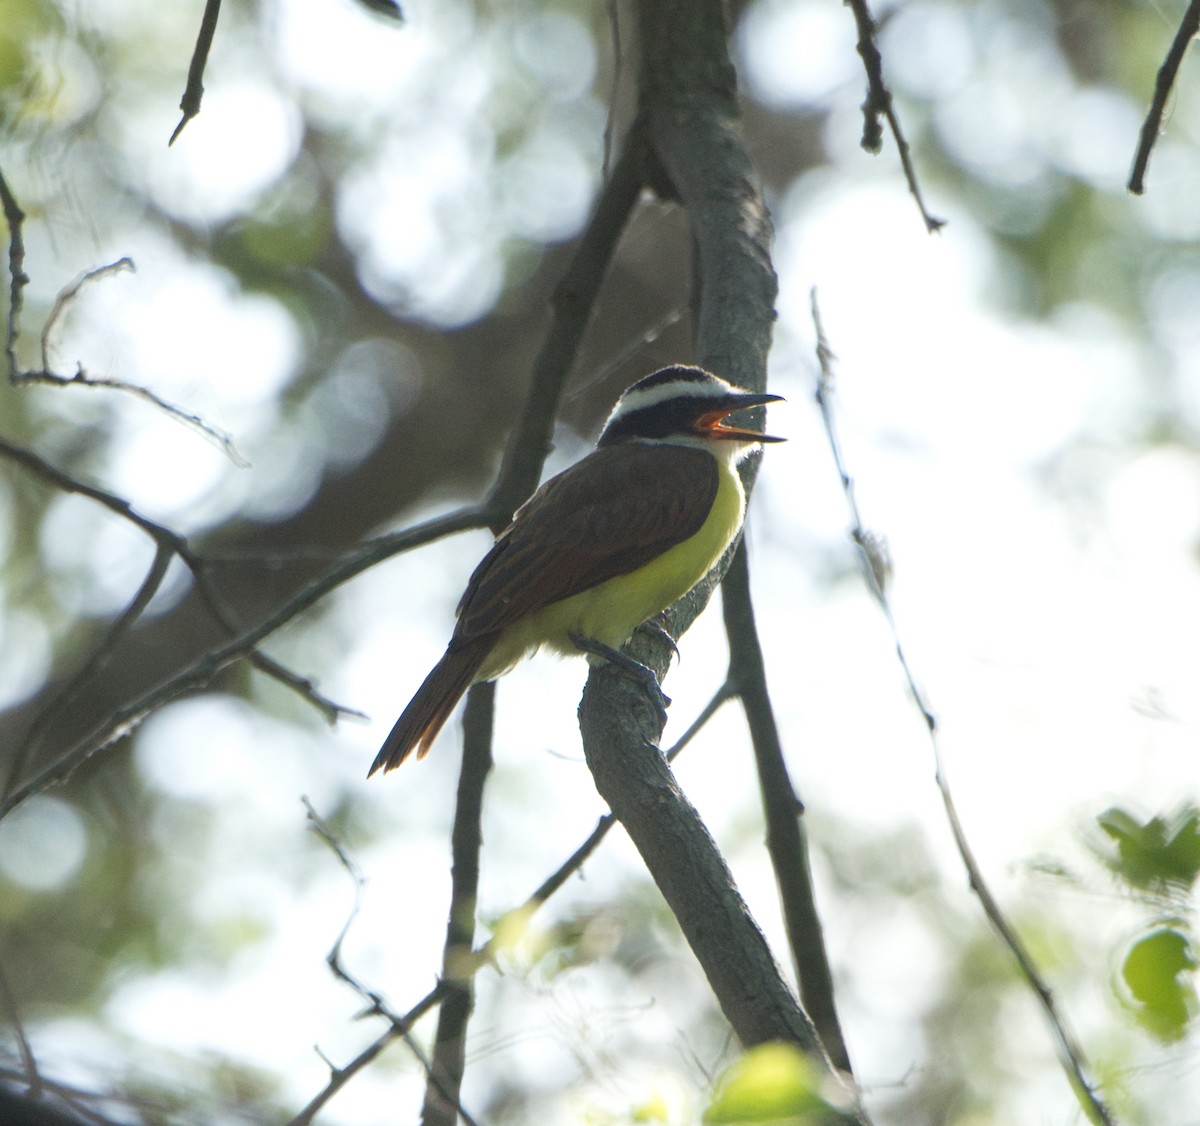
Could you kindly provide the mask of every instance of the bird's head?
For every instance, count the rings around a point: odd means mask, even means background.
[[[716,455],[735,460],[757,443],[784,441],[784,439],[730,424],[727,418],[735,412],[781,400],[782,396],[744,390],[698,367],[676,365],[661,369],[633,384],[620,396],[598,440],[598,446],[603,447],[630,441],[663,442],[703,447]]]

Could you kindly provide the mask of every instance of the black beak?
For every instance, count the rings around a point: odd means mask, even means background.
[[[697,430],[713,438],[767,443],[784,441],[784,438],[765,434],[728,424],[725,420],[729,414],[783,400],[782,396],[768,393],[736,392],[723,397],[713,410],[705,413],[697,422]]]

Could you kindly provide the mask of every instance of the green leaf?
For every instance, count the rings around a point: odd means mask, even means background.
[[[1131,948],[1122,966],[1122,976],[1134,1000],[1137,1018],[1146,1029],[1163,1041],[1175,1041],[1182,1038],[1198,1006],[1194,985],[1184,976],[1195,970],[1197,964],[1192,952],[1188,936],[1173,927],[1161,927],[1139,939]]]
[[[1136,888],[1152,888],[1169,885],[1187,889],[1200,877],[1200,812],[1195,805],[1186,804],[1173,814],[1152,817],[1143,824],[1128,811],[1113,807],[1097,817],[1100,828],[1117,844],[1117,857],[1109,863],[1119,876]]]

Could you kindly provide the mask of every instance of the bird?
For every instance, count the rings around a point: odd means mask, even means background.
[[[456,612],[457,622],[445,652],[413,696],[380,749],[367,776],[399,766],[414,751],[422,759],[471,684],[496,679],[543,646],[564,655],[587,653],[635,666],[659,687],[650,670],[618,651],[636,629],[682,597],[709,572],[737,536],[744,519],[746,496],[735,466],[758,445],[784,440],[730,423],[730,414],[781,400],[782,396],[748,390],[696,366],[676,364],[658,370],[631,385],[617,400],[592,452],[542,485],[516,512],[471,576]]]

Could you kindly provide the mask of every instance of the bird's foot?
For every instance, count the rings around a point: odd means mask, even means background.
[[[681,654],[675,639],[668,630],[662,613],[642,623],[638,628],[657,636],[668,645],[677,661],[681,661]]]
[[[573,633],[569,635],[572,643],[580,650],[590,655],[602,658],[631,679],[640,684],[659,715],[660,720],[665,723],[671,699],[663,691],[653,671],[630,656],[597,640]]]

